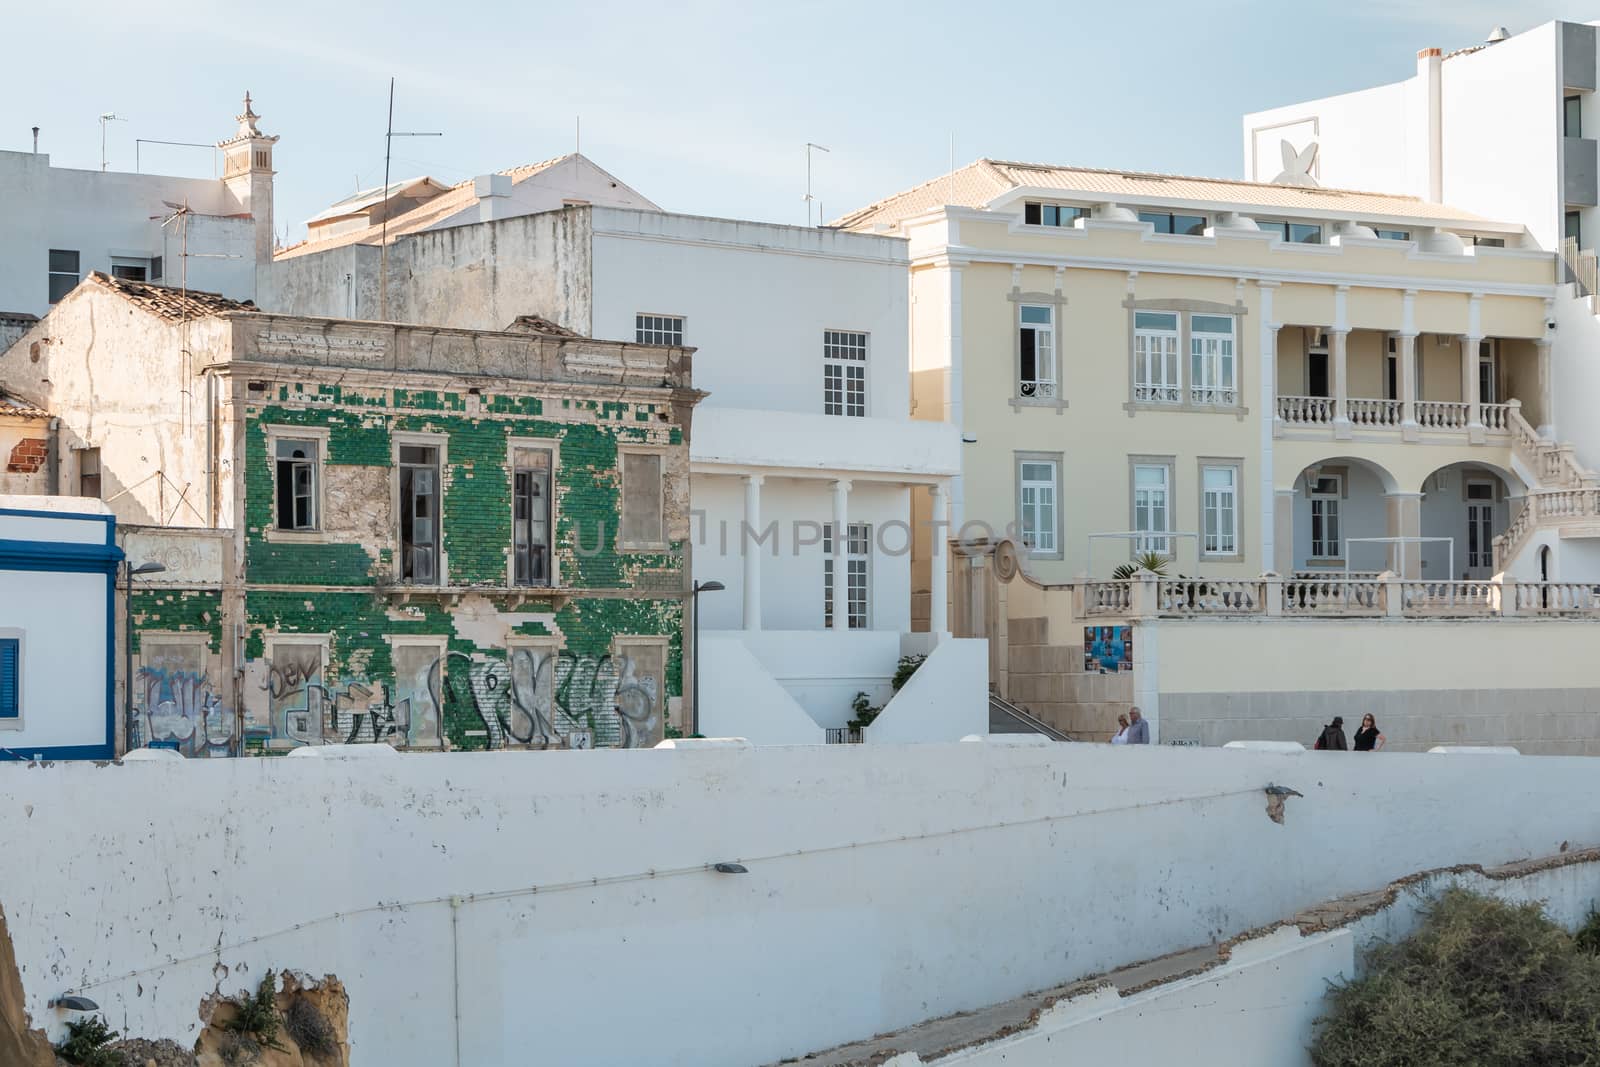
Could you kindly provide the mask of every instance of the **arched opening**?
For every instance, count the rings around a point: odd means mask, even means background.
[[[1500,565],[1494,555],[1494,539],[1504,532],[1510,520],[1513,498],[1523,493],[1522,482],[1504,470],[1484,463],[1457,463],[1442,467],[1430,474],[1421,485],[1420,532],[1424,537],[1449,539],[1422,544],[1419,577],[1431,580],[1483,580],[1492,577]]]
[[[1353,457],[1331,457],[1305,468],[1295,480],[1293,504],[1293,537],[1288,576],[1311,578],[1350,573],[1377,573],[1390,568],[1387,546],[1364,539],[1392,537],[1392,499],[1399,487],[1394,477],[1385,469],[1370,461]]]

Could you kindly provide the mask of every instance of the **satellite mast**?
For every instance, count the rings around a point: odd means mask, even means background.
[[[805,146],[806,150],[806,191],[804,199],[806,206],[806,225],[811,227],[811,204],[815,198],[812,192],[812,150],[819,150],[825,153],[831,152],[828,148],[808,141]]]
[[[107,124],[112,121],[128,121],[113,112],[106,112],[99,116],[102,134],[102,173],[108,169],[106,131]]]
[[[393,130],[393,112],[395,79],[391,77],[389,93],[388,120],[386,130],[386,141],[383,200],[382,205],[383,216],[381,226],[380,249],[380,321],[387,321],[387,225],[388,215],[387,206],[391,195],[390,180],[390,168],[392,141],[394,137],[412,137],[443,136],[442,132],[399,132]]]

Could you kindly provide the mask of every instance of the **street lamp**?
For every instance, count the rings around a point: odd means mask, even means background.
[[[698,604],[698,596],[703,592],[712,592],[725,590],[725,585],[718,581],[713,580],[704,582],[695,581],[692,586],[693,602],[692,606],[693,618],[693,650],[692,659],[693,681],[692,693],[693,703],[693,719],[690,732],[691,736],[699,734],[700,718],[700,610]]]
[[[125,737],[124,752],[132,748],[134,724],[132,689],[133,684],[132,667],[132,632],[131,628],[133,576],[163,572],[167,569],[164,564],[157,562],[147,562],[134,566],[130,560],[125,563],[126,581],[124,630],[125,644]]]

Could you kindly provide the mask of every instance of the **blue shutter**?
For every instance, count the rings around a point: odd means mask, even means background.
[[[0,720],[18,718],[20,714],[20,640],[16,638],[2,638],[0,642]]]

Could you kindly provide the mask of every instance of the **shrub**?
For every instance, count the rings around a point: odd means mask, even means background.
[[[892,690],[897,693],[925,661],[927,657],[923,655],[901,656],[898,661],[896,670],[891,681]]]
[[[72,1020],[67,1023],[68,1037],[55,1049],[60,1059],[80,1067],[121,1067],[121,1056],[105,1046],[118,1038],[117,1032],[111,1030],[101,1016],[90,1016],[80,1020]]]
[[[294,999],[284,1015],[284,1030],[302,1052],[317,1055],[326,1055],[336,1051],[338,1043],[333,1027],[324,1014],[314,1002],[302,996]]]
[[[254,995],[245,992],[232,1000],[236,1010],[235,1016],[225,1024],[226,1028],[234,1033],[247,1036],[261,1047],[284,1050],[284,1046],[276,1039],[283,1021],[276,1008],[276,976],[270,969],[263,976]]]
[[[875,719],[882,709],[878,707],[871,706],[870,701],[866,693],[862,691],[857,693],[851,704],[854,715],[848,723],[848,727],[853,730],[859,730],[871,724]]]
[[[1534,1064],[1550,1067],[1595,1063],[1600,1019],[1600,958],[1578,951],[1575,939],[1545,917],[1538,904],[1510,905],[1459,889],[1449,889],[1434,902],[1417,932],[1405,941],[1377,946],[1366,955],[1364,975],[1330,990],[1331,1011],[1319,1020],[1311,1058],[1318,1067],[1427,1067],[1431,1065],[1506,1067]]]
[[[1587,919],[1574,936],[1574,944],[1579,951],[1595,956],[1600,956],[1600,911],[1591,909]]]

